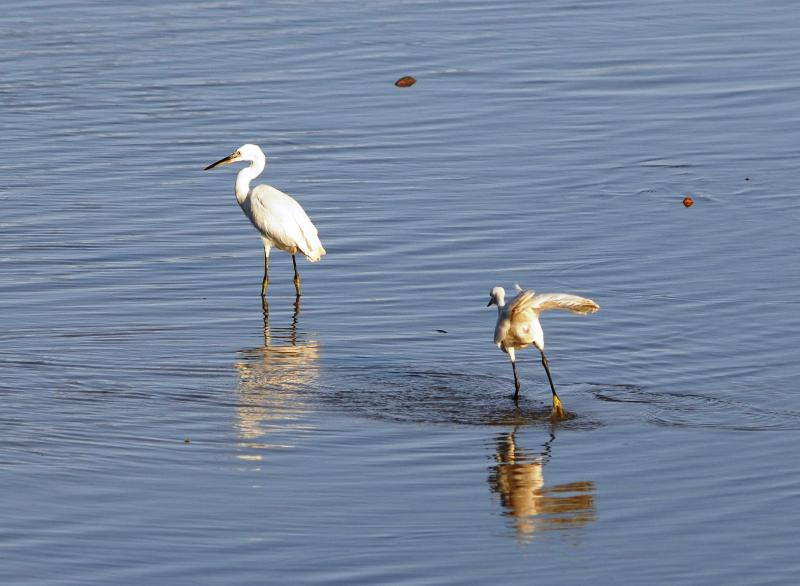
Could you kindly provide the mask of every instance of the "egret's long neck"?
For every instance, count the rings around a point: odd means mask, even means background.
[[[262,155],[252,161],[250,166],[243,168],[237,175],[235,187],[236,198],[240,205],[242,204],[249,194],[251,181],[261,174],[265,167],[265,157]]]

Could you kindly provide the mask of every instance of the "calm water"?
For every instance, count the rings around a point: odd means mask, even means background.
[[[406,584],[564,583],[790,584],[798,578],[800,370],[798,159],[800,155],[800,10],[791,2],[432,2],[141,2],[139,6],[43,1],[4,5],[0,19],[0,102],[2,109],[0,207],[0,582],[13,585]],[[289,256],[274,254],[268,309],[259,300],[261,245],[233,199],[234,170],[201,171],[246,141],[262,144],[270,157],[265,180],[299,198],[317,224],[329,254],[320,264],[300,263],[305,295],[295,308]],[[513,409],[511,368],[491,341],[496,312],[485,307],[490,287],[517,283],[540,290],[575,292],[597,299],[603,309],[587,319],[553,312],[543,319],[555,381],[572,420],[549,424],[546,378],[532,351],[521,354],[524,401]],[[409,73],[420,80],[410,89],[394,88],[394,80]]]

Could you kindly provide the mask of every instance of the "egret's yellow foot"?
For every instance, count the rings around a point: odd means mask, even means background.
[[[562,403],[558,395],[553,394],[553,405],[551,414],[551,418],[556,419],[562,419],[566,417],[566,412],[563,407]]]

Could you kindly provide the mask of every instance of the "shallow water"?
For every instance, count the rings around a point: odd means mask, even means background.
[[[800,318],[793,308],[800,284],[797,187],[800,12],[791,2],[675,2],[650,6],[632,2],[504,2],[144,3],[137,7],[44,1],[5,7],[0,38],[3,173],[0,224],[0,470],[0,581],[5,584],[416,584],[551,583],[790,584],[797,576],[800,402],[796,388]],[[201,170],[246,141],[260,143],[270,156],[265,180],[298,198],[319,228],[329,255],[316,265],[299,261],[305,295],[295,306],[289,256],[273,255],[268,308],[259,299],[261,245],[232,198],[234,169]],[[539,361],[530,351],[519,357],[524,396],[516,410],[509,361],[491,343],[496,312],[485,307],[490,287],[518,283],[535,289],[578,293],[597,299],[602,311],[585,318],[555,313],[544,315],[548,357],[570,419],[553,425],[547,416],[549,392]],[[397,89],[392,82],[409,73],[419,80],[412,88]]]

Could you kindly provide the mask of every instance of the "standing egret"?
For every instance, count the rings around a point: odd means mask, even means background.
[[[264,274],[262,285],[261,296],[265,297],[268,283],[269,253],[273,246],[292,255],[294,271],[294,283],[297,296],[301,294],[300,280],[295,257],[296,252],[303,253],[310,262],[317,262],[326,252],[319,239],[317,230],[299,203],[290,196],[271,186],[263,184],[250,188],[251,181],[261,174],[266,165],[266,157],[260,147],[254,144],[245,144],[230,155],[206,167],[207,170],[239,161],[250,161],[250,166],[241,169],[237,175],[235,186],[235,195],[240,206],[255,228],[260,232],[264,248]]]
[[[552,393],[553,417],[562,418],[566,415],[561,401],[555,390],[547,359],[544,353],[544,335],[538,316],[543,310],[560,309],[579,314],[593,313],[599,309],[599,305],[592,300],[569,294],[557,293],[536,294],[531,290],[520,290],[519,294],[506,305],[505,300],[505,290],[498,286],[491,290],[488,306],[495,304],[498,308],[498,317],[495,330],[494,341],[499,348],[508,354],[512,364],[515,386],[514,400],[517,401],[521,387],[515,364],[515,350],[525,348],[532,344],[540,351],[543,366],[546,372]]]

